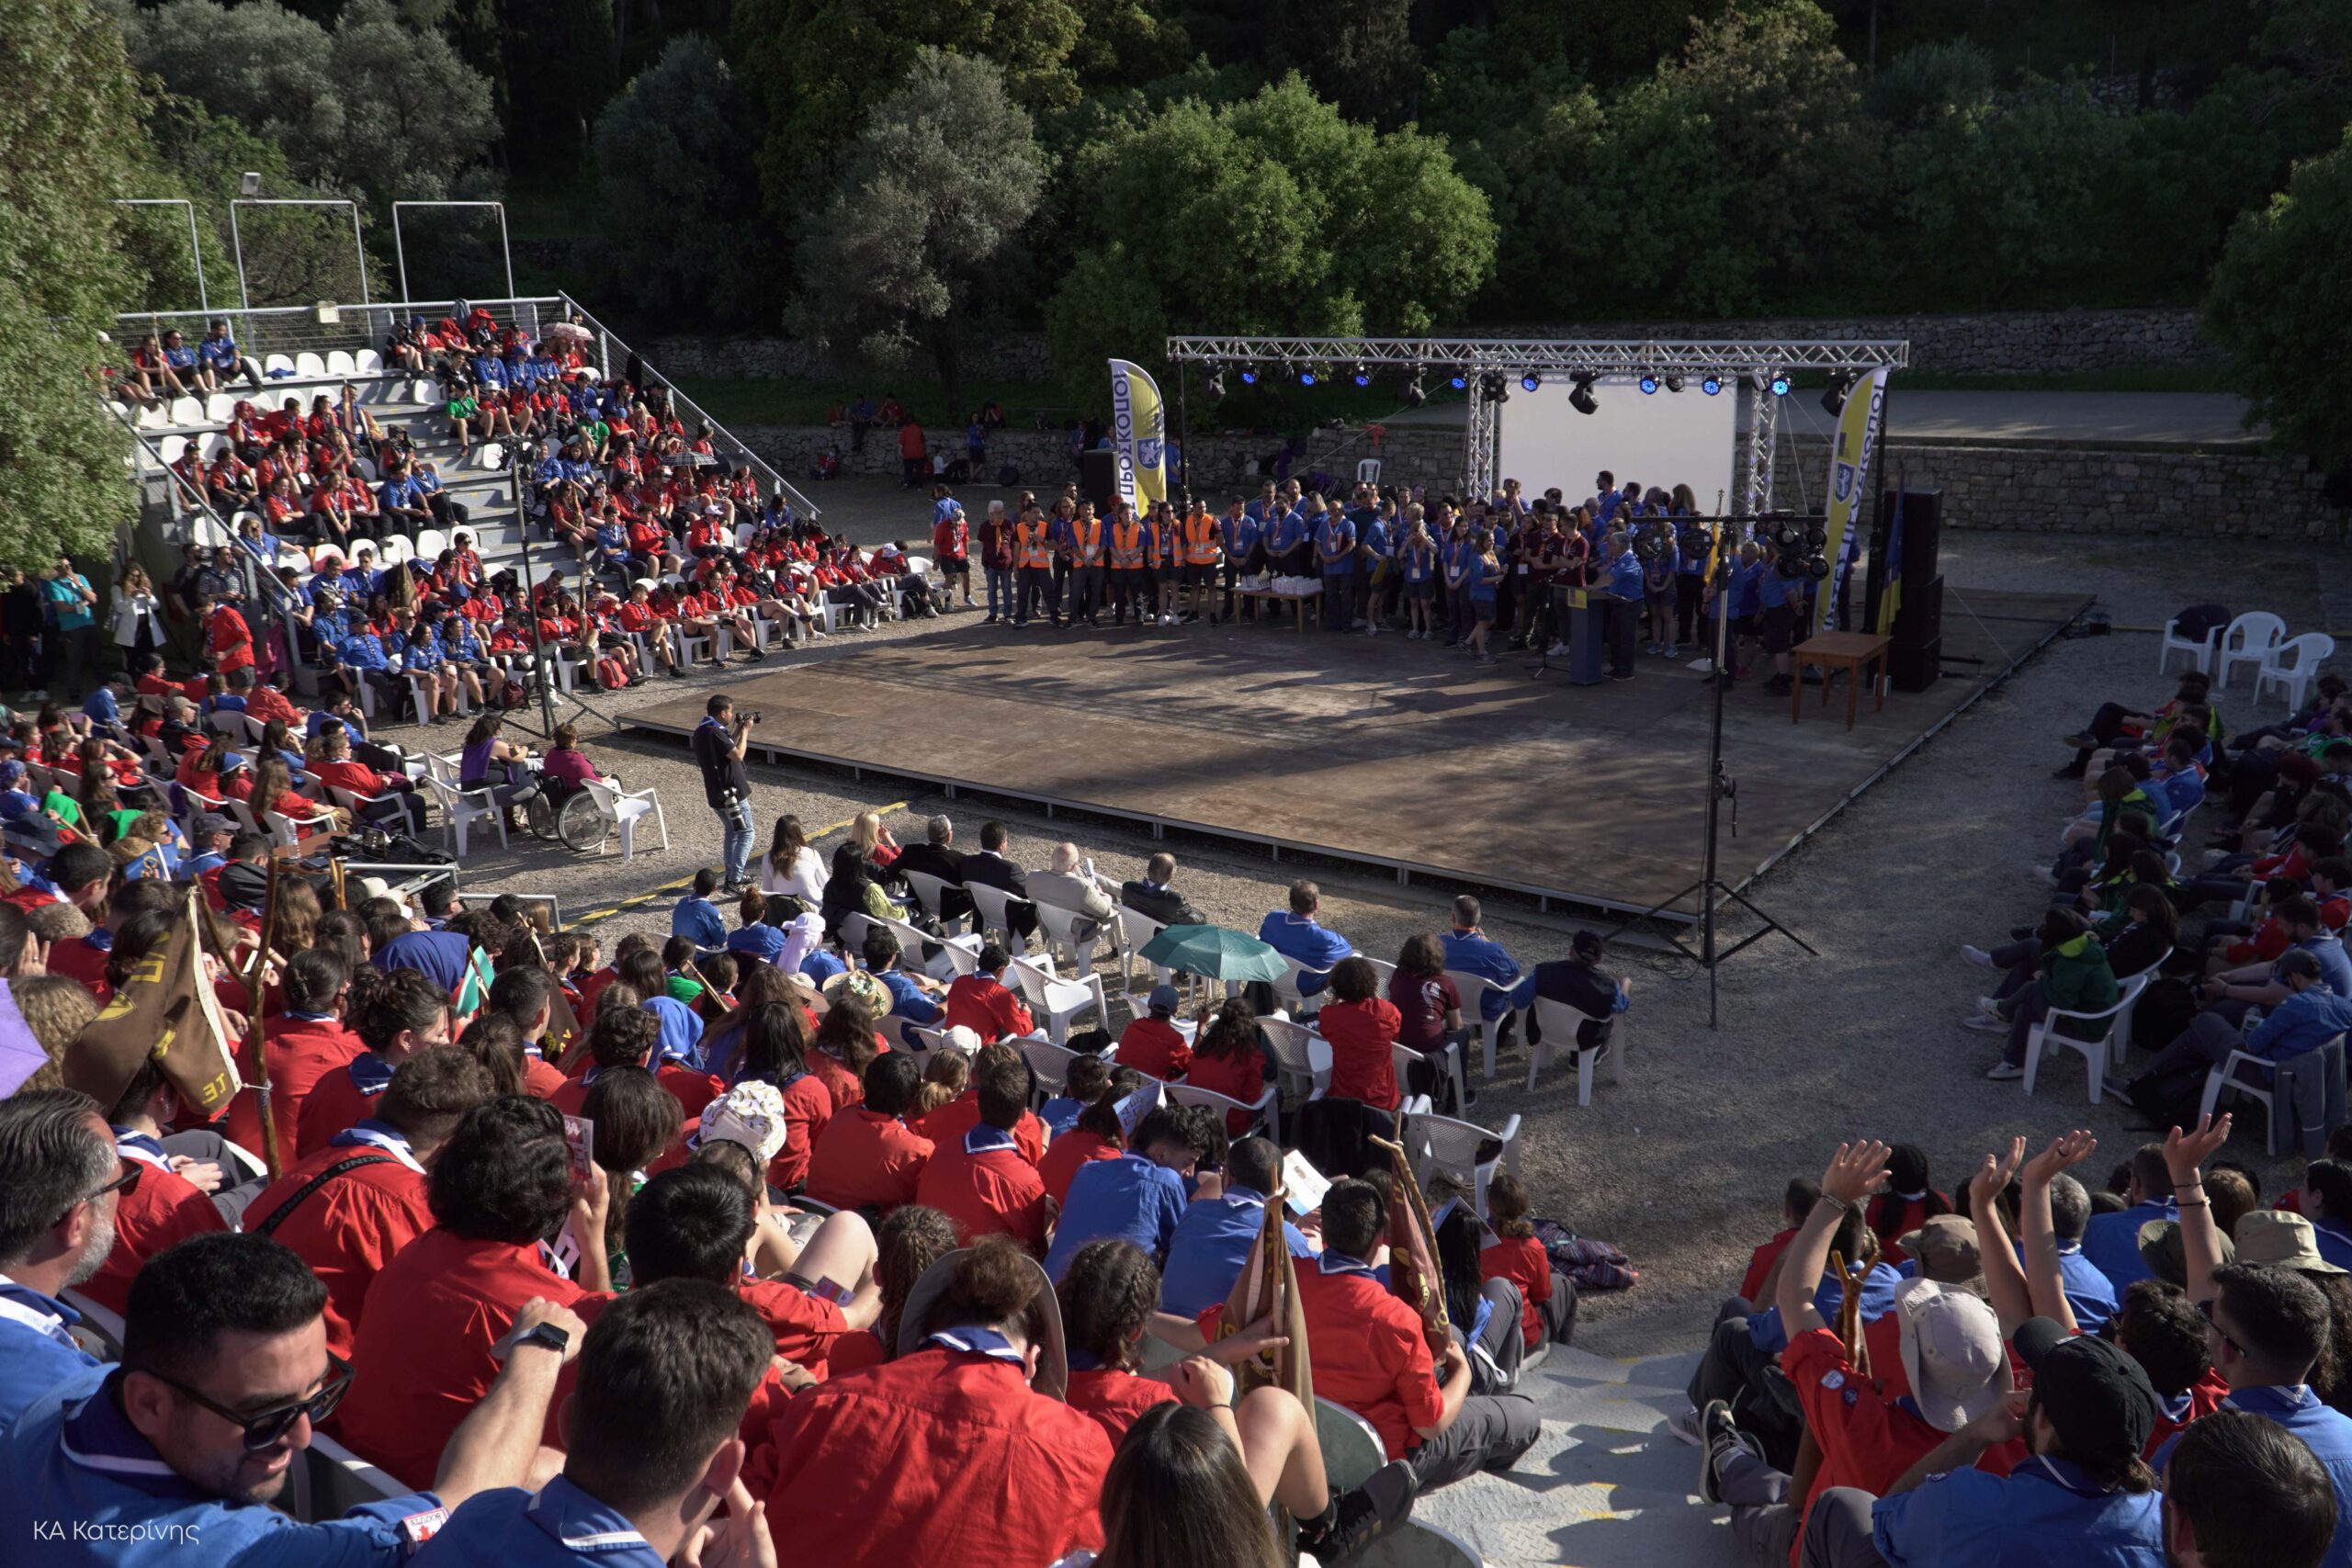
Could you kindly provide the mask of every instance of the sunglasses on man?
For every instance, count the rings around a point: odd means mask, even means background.
[[[240,1411],[220,1404],[183,1382],[150,1369],[137,1369],[164,1383],[208,1412],[239,1427],[245,1452],[263,1453],[277,1445],[298,1419],[307,1417],[314,1427],[330,1417],[346,1393],[354,1375],[351,1365],[330,1350],[328,1374],[319,1390],[308,1397],[256,1413]]]
[[[84,1197],[77,1201],[94,1202],[109,1193],[119,1193],[127,1198],[138,1189],[143,1167],[141,1161],[132,1158],[119,1156],[118,1172],[114,1179]],[[62,1224],[67,1215],[62,1213],[51,1224]]]

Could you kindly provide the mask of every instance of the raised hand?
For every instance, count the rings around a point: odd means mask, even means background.
[[[2058,1134],[2046,1149],[2024,1166],[2024,1179],[2029,1186],[2046,1186],[2059,1174],[2080,1165],[2088,1159],[2098,1147],[2098,1137],[2087,1130],[2076,1129]]]
[[[1889,1175],[1886,1160],[1890,1145],[1877,1140],[1867,1140],[1852,1145],[1841,1145],[1826,1168],[1821,1183],[1824,1194],[1853,1205],[1871,1194]]]
[[[2006,1154],[1987,1152],[1971,1179],[1971,1201],[1990,1204],[2004,1190],[2024,1157],[2026,1140],[2022,1135],[2013,1137]]]
[[[2177,1186],[2198,1179],[2202,1165],[2225,1144],[2232,1127],[2232,1116],[2225,1112],[2217,1119],[2210,1116],[2200,1117],[2195,1129],[2186,1134],[2177,1125],[2167,1131],[2164,1149],[2167,1168]]]

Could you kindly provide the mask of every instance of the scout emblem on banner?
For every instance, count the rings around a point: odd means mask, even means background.
[[[199,958],[193,888],[189,904],[166,940],[139,960],[106,1008],[70,1045],[62,1067],[66,1086],[89,1094],[103,1105],[113,1105],[146,1061],[153,1058],[189,1108],[208,1119],[220,1112],[243,1086],[226,1022]]]
[[[1164,403],[1155,381],[1142,367],[1124,360],[1110,360],[1113,400],[1112,441],[1118,496],[1139,514],[1154,503],[1166,500]]]
[[[1849,389],[1838,420],[1828,480],[1825,558],[1834,566],[1831,579],[1819,596],[1814,631],[1834,629],[1839,597],[1861,544],[1857,522],[1871,486],[1873,462],[1880,439],[1888,367],[1882,366],[1868,373]]]

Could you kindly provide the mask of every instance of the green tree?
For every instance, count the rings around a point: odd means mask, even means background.
[[[174,0],[153,10],[118,10],[134,64],[161,77],[170,89],[282,146],[294,178],[329,192],[364,198],[382,216],[394,197],[431,199],[449,194],[497,132],[489,80],[468,65],[439,33],[407,23],[388,0],[346,0],[332,31],[268,0],[223,6],[211,0]]]
[[[1159,366],[1165,332],[1424,333],[1453,316],[1491,273],[1496,234],[1486,196],[1458,175],[1442,143],[1408,130],[1384,135],[1347,119],[1295,75],[1243,102],[1216,108],[1187,99],[1080,152],[1070,177],[1090,195],[1088,232],[1101,238],[1079,254],[1046,310],[1057,367],[1072,385],[1098,396],[1103,358],[1114,355]]]
[[[2250,419],[2268,423],[2278,444],[2333,469],[2352,466],[2352,408],[2342,396],[2342,367],[2352,360],[2352,134],[2332,152],[2298,164],[2287,187],[2259,211],[2248,212],[2233,230],[2213,273],[2202,314],[2202,332],[2231,355],[2233,384],[2250,402]]]
[[[1410,0],[1279,0],[1273,33],[1278,64],[1303,73],[1321,96],[1336,103],[1350,118],[1393,125],[1408,118],[1422,75],[1421,61],[1409,34]]]
[[[1645,75],[1687,41],[1693,25],[1712,23],[1725,11],[1728,0],[1499,0],[1493,32],[1505,56],[1532,73],[1563,63],[1604,87]]]
[[[1029,115],[1009,97],[1003,72],[991,62],[925,49],[919,51],[903,82],[876,106],[845,152],[831,197],[803,223],[796,254],[804,293],[796,314],[809,339],[827,352],[847,351],[881,369],[905,365],[918,345],[928,350],[954,404],[960,405],[960,332],[974,287],[1037,208],[1045,176]]]
[[[130,446],[121,425],[100,403],[95,367],[117,357],[98,338],[128,300],[132,279],[117,244],[121,210],[110,203],[130,194],[130,170],[144,147],[135,85],[117,28],[83,0],[17,0],[0,45],[0,402],[9,412],[0,430],[0,561],[32,568],[55,558],[61,547],[92,555],[104,551],[133,508],[123,463]]]
[[[763,313],[762,295],[774,288],[752,158],[755,131],[755,112],[718,46],[706,37],[689,35],[673,39],[658,60],[612,99],[595,123],[594,147],[598,190],[597,210],[611,287],[646,310],[666,318],[703,312],[734,320]]]
[[[1012,99],[1034,114],[1072,107],[1081,95],[1072,61],[1084,24],[1075,0],[736,0],[728,50],[742,82],[765,112],[765,128],[758,152],[761,187],[769,215],[781,226],[793,226],[830,185],[830,165],[856,133],[875,104],[893,91],[924,47],[990,60],[1001,66]]]

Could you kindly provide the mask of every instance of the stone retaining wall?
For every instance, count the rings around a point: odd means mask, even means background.
[[[2305,461],[2253,452],[2175,452],[2155,449],[1955,445],[1897,440],[1883,448],[1883,482],[1900,473],[1913,488],[1944,490],[1946,526],[2029,532],[2341,541],[2352,531],[2352,514],[2324,502],[2323,476]],[[735,433],[780,471],[804,486],[818,454],[838,440],[853,473],[898,473],[895,445],[876,431],[863,455],[849,454],[845,437],[822,427],[747,426]],[[1456,429],[1415,426],[1390,430],[1379,449],[1382,481],[1453,491],[1459,484],[1463,439]],[[989,474],[1011,466],[1025,488],[1054,491],[1075,474],[1065,440],[1056,433],[1006,430],[996,433],[989,452]],[[1271,456],[1273,438],[1196,437],[1192,478],[1195,489],[1217,502],[1256,488],[1246,465]],[[1373,448],[1361,430],[1319,431],[1290,470],[1301,477],[1317,468],[1348,482]],[[1793,450],[1782,447],[1775,499],[1794,507],[1803,494],[1819,497],[1826,466],[1826,444],[1802,439]]]

